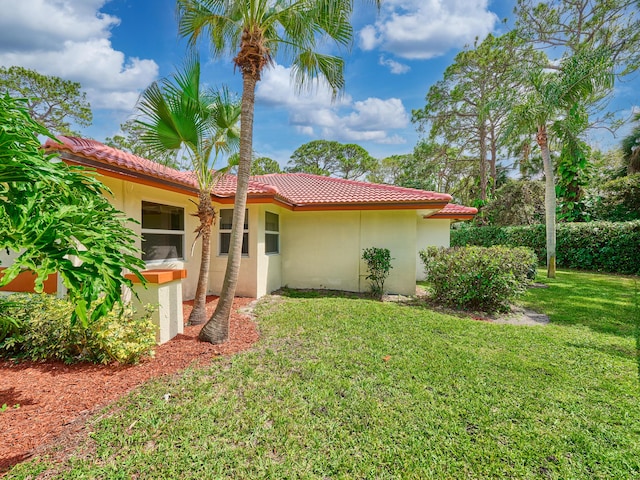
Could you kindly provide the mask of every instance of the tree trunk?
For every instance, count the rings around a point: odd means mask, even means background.
[[[497,139],[495,131],[495,126],[493,125],[491,126],[490,143],[491,147],[490,148],[491,153],[490,164],[490,176],[492,180],[491,189],[491,197],[494,198],[497,187]]]
[[[483,120],[479,127],[479,140],[480,162],[480,189],[481,199],[484,203],[487,199],[487,159],[486,136],[487,138],[486,130],[486,126]]]
[[[555,278],[556,274],[556,207],[555,184],[553,168],[551,161],[550,152],[548,146],[548,139],[546,125],[538,125],[537,138],[537,142],[541,150],[545,177],[545,202],[546,236],[547,264],[547,278]]]
[[[252,145],[253,123],[256,84],[259,76],[243,71],[243,90],[241,102],[241,123],[239,160],[230,243],[224,280],[218,303],[212,316],[202,329],[199,335],[200,340],[216,344],[222,343],[228,340],[229,330],[229,321],[239,274],[241,260],[245,213],[252,155]]]
[[[198,211],[196,215],[200,220],[200,224],[197,231],[202,238],[201,258],[199,274],[193,309],[190,314],[188,321],[190,325],[199,325],[206,322],[206,297],[208,289],[210,260],[210,241],[212,226],[215,217],[215,213],[209,192],[199,191],[199,198]]]

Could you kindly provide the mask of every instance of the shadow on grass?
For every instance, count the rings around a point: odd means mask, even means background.
[[[272,293],[289,298],[301,298],[305,299],[322,298],[344,298],[364,300],[380,300],[368,293],[352,292],[327,289],[295,289],[284,287],[283,288]]]

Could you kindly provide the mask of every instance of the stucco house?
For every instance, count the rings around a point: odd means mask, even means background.
[[[451,195],[427,191],[298,173],[252,176],[249,187],[242,262],[236,294],[240,296],[259,297],[285,286],[296,288],[323,288],[366,292],[369,288],[366,265],[361,259],[363,248],[384,247],[391,251],[393,269],[384,287],[388,292],[409,295],[415,294],[415,281],[423,276],[418,251],[429,245],[448,246],[451,221],[472,219],[477,209],[451,204]],[[194,298],[200,261],[200,248],[191,249],[199,219],[193,216],[198,189],[194,176],[104,145],[96,141],[72,137],[60,137],[61,144],[48,140],[44,149],[59,152],[65,163],[93,167],[113,194],[112,204],[140,223],[130,225],[142,238],[141,248],[148,268],[185,269],[188,275],[181,281],[184,299]],[[212,248],[209,292],[216,295],[221,289],[228,252],[236,178],[227,174],[219,182],[212,195],[214,206],[219,214],[212,236]]]

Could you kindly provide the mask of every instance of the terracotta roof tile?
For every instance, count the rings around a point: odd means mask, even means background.
[[[342,206],[348,208],[371,207],[378,205],[414,205],[422,207],[431,204],[442,204],[451,200],[451,196],[446,194],[394,186],[333,178],[303,173],[289,173],[285,174],[273,174],[250,177],[248,195],[272,197],[288,205],[304,207]],[[46,150],[65,152],[94,161],[101,164],[117,167],[123,170],[147,176],[197,189],[197,182],[194,174],[166,167],[158,163],[105,145],[97,141],[75,137],[60,136],[60,143],[48,139],[44,146]],[[232,175],[224,175],[214,189],[214,196],[223,197],[234,197],[238,178]],[[449,204],[437,214],[458,215],[471,215],[477,213],[477,209]]]
[[[195,176],[192,172],[186,172],[167,167],[155,162],[105,145],[97,141],[75,137],[59,136],[58,139],[63,143],[57,143],[49,138],[44,145],[45,150],[66,152],[133,171],[145,174],[157,178],[174,182],[197,189],[197,182]]]
[[[372,203],[376,204],[399,203],[441,203],[451,201],[451,196],[446,194],[387,185],[340,179],[303,173],[290,173],[286,174],[273,174],[251,177],[255,181],[276,187],[279,196],[295,205],[348,204],[363,204]]]
[[[446,207],[439,212],[441,214],[470,214],[474,215],[478,213],[478,209],[473,207],[469,207],[455,204],[448,203]]]

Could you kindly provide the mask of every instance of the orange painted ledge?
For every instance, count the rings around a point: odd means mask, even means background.
[[[164,284],[176,280],[180,280],[187,277],[187,271],[183,269],[151,269],[149,270],[145,270],[140,272],[148,283],[157,284]],[[135,283],[141,283],[140,279],[135,275],[131,273],[125,275],[125,277]]]
[[[35,292],[35,286],[36,274],[30,271],[23,271],[12,281],[4,287],[0,287],[0,291],[15,292],[22,292],[31,293]],[[43,292],[50,294],[57,292],[57,274],[51,274],[44,282]],[[2,276],[2,272],[6,267],[0,267],[0,276]]]

